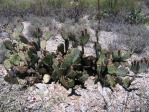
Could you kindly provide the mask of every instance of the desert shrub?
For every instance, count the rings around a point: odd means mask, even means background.
[[[0,5],[0,14],[10,16],[10,15],[17,16],[23,16],[27,14],[34,14],[40,16],[48,16],[55,17],[58,21],[63,22],[64,22],[68,19],[67,18],[76,20],[74,21],[78,23],[79,17],[80,19],[83,15],[88,14],[92,16],[93,18],[96,14],[97,15],[97,6],[97,0],[20,0],[19,2],[15,0],[5,0],[7,1],[2,1]],[[121,11],[121,15],[117,16],[117,17],[121,17],[126,15],[122,12],[125,8],[126,9],[125,12],[134,9],[138,8],[137,1],[131,0],[101,0],[101,13],[102,17],[107,18],[115,17],[115,15],[118,15]],[[119,19],[118,21],[122,19],[120,18]],[[115,18],[111,20],[115,20]]]
[[[101,0],[101,13],[102,19],[103,19],[108,22],[112,22],[117,23],[121,22],[121,23],[125,22],[125,19],[128,18],[130,19],[128,19],[128,20],[132,19],[132,16],[130,18],[129,17],[130,15],[133,15],[132,11],[133,12],[135,10],[140,9],[141,3],[144,1],[140,0]],[[137,16],[139,20],[141,20],[141,17],[143,21],[143,17],[144,16]],[[142,22],[142,21],[138,21],[138,22]]]
[[[62,5],[59,11],[59,13],[57,13],[57,20],[62,21],[60,22],[65,22],[63,21],[67,20],[67,18],[72,19],[74,19],[75,22],[78,22],[80,18],[92,8],[93,8],[92,3],[92,2],[88,0],[89,1],[83,0],[75,0],[77,1],[72,1],[67,3],[67,5],[63,4],[65,5]],[[95,2],[94,0],[93,3]]]
[[[145,24],[149,25],[149,16],[146,16],[145,21],[144,19],[145,23]]]
[[[101,26],[101,30],[109,32],[109,30],[110,32],[113,27],[112,24],[113,23],[107,22],[103,20],[102,22],[101,20],[100,28]]]
[[[95,0],[80,0],[76,1],[66,0],[30,0],[32,1],[26,0],[22,0],[18,2],[19,1],[13,0],[15,1],[9,0],[5,0],[7,1],[2,1],[0,5],[1,6],[0,11],[1,15],[8,15],[6,16],[14,15],[12,16],[20,15],[25,16],[23,15],[30,14],[35,14],[39,16],[47,16],[47,15],[55,17],[58,20],[62,22],[64,22],[67,18],[74,19],[76,21],[78,21],[81,16],[88,10],[88,11],[96,5]]]
[[[145,0],[145,3],[148,8],[149,8],[149,1],[147,0]]]
[[[136,8],[137,4],[137,2],[133,0],[101,0],[101,4],[102,10],[109,13],[110,14],[118,14],[118,12],[125,8],[132,9]]]
[[[145,14],[144,16],[141,12],[141,9],[133,9],[127,16],[126,14],[126,18],[125,21],[131,24],[140,24],[145,23],[145,18],[146,20]]]
[[[29,6],[35,2],[28,0],[23,0],[19,1],[15,0],[4,0],[2,1],[1,2],[0,6],[1,4],[1,8],[6,8],[7,10],[10,9],[17,9],[22,10],[20,11],[26,10],[31,7]]]
[[[53,18],[45,17],[39,17],[34,15],[30,15],[28,16],[24,16],[24,20],[26,21],[30,21],[30,22],[33,26],[37,27],[41,26],[39,27],[45,27],[43,26],[48,27],[53,27],[55,22],[52,21],[54,21]]]
[[[148,34],[149,36],[149,33],[145,26],[143,25],[128,25],[124,24],[126,25],[120,25],[122,26],[117,29],[115,29],[115,32],[119,33],[119,37],[118,40],[116,40],[120,45],[124,45],[124,47],[131,51],[135,52],[136,53],[142,53],[148,45],[149,41]]]

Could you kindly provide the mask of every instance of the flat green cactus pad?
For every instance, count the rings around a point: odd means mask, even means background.
[[[60,79],[61,84],[67,89],[72,88],[73,88],[75,84],[74,81],[74,80],[64,76],[61,76]]]

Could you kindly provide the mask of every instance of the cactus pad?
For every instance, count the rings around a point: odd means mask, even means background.
[[[5,68],[10,69],[13,67],[9,59],[8,59],[4,61],[4,64]]]
[[[75,86],[74,80],[69,78],[65,76],[61,76],[60,79],[61,84],[67,89],[72,88]]]
[[[40,44],[40,46],[42,49],[46,49],[46,42],[47,44],[46,40],[42,40]]]
[[[13,46],[12,41],[7,39],[7,41],[6,39],[3,43],[7,49],[11,50]]]

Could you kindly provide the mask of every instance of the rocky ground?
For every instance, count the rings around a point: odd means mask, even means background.
[[[16,85],[11,85],[6,82],[3,79],[3,77],[6,73],[2,66],[1,68],[0,77],[0,110],[4,112],[14,111],[15,112],[31,112],[29,111],[40,112],[42,111],[47,112],[148,112],[149,107],[149,88],[148,84],[149,78],[149,74],[140,74],[142,78],[136,78],[131,87],[131,88],[135,88],[138,89],[130,92],[126,91],[119,85],[112,89],[115,91],[111,91],[111,89],[107,88],[102,88],[100,84],[101,83],[96,84],[95,85],[93,81],[94,79],[95,78],[91,77],[86,81],[85,85],[88,89],[84,89],[78,88],[76,92],[78,95],[69,96],[71,92],[71,90],[68,91],[64,88],[58,84],[35,84],[34,86],[26,88],[21,88],[20,86]]]
[[[118,85],[112,90],[108,88],[102,88],[101,83],[94,84],[94,77],[89,77],[85,84],[87,89],[78,88],[76,91],[77,95],[69,96],[72,90],[67,90],[59,84],[44,84],[40,83],[30,87],[22,88],[21,85],[14,85],[6,83],[3,78],[7,73],[3,66],[1,64],[0,69],[0,111],[3,112],[40,112],[96,112],[148,112],[149,108],[149,84],[148,86],[149,78],[149,72],[145,74],[139,74],[139,78],[138,76],[133,83],[130,88],[135,89],[130,92],[126,91],[119,85]],[[111,31],[105,31],[101,31],[99,36],[100,38],[99,42],[103,48],[108,48],[108,45],[118,38],[118,33]],[[57,29],[54,34],[56,34],[53,39],[51,37],[47,43],[46,49],[52,52],[56,50],[58,44],[64,42],[62,38],[59,33]],[[95,51],[92,49],[94,40],[95,40],[95,35],[94,30],[89,27],[88,26],[88,30],[92,38],[91,37],[90,43],[86,45],[85,50],[85,55],[94,55]],[[29,39],[30,37],[27,30],[28,30],[30,25],[29,21],[24,23],[25,26],[24,35],[28,35]],[[2,35],[8,36],[5,32],[1,32],[1,36]],[[48,28],[43,28],[44,32]],[[57,27],[61,27],[60,23]],[[144,53],[147,54],[148,50]],[[130,75],[134,75],[131,72]]]

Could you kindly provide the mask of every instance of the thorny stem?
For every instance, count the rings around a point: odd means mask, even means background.
[[[69,46],[69,40],[67,38],[65,41],[65,53],[67,53]]]
[[[96,41],[98,44],[99,40],[98,36],[100,29],[100,24],[101,16],[100,12],[101,12],[100,4],[100,0],[98,0],[98,29],[97,27],[95,34],[96,32]]]
[[[100,9],[101,11],[100,4],[100,0],[98,0],[98,29],[100,32],[100,22],[101,18]]]
[[[81,45],[82,49],[82,57],[84,54],[84,45]]]
[[[42,1],[38,1],[40,2],[40,10],[41,16],[43,16],[43,12]]]
[[[99,31],[97,29],[96,32],[96,41],[98,44],[99,40],[98,35]]]

